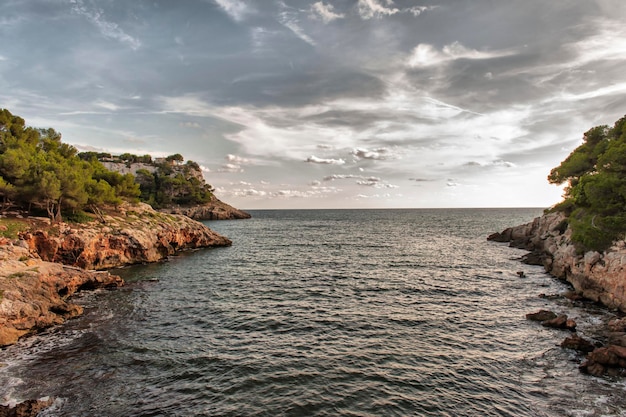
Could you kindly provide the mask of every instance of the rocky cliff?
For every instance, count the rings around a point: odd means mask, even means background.
[[[214,232],[206,226],[183,215],[167,214],[154,211],[148,204],[141,204],[122,207],[117,215],[104,215],[102,221],[95,221],[77,226],[64,223],[57,224],[47,230],[38,230],[21,233],[20,238],[28,244],[29,248],[44,260],[61,263],[81,268],[98,270],[132,264],[158,261],[177,252],[203,247],[230,246],[231,240]]]
[[[572,284],[576,292],[586,298],[602,303],[607,306],[626,312],[626,242],[622,241],[615,242],[613,246],[603,253],[591,251],[583,254],[579,253],[571,240],[571,230],[568,226],[565,216],[561,213],[551,213],[535,219],[530,223],[506,229],[502,232],[491,235],[488,239],[501,242],[510,242],[512,246],[523,248],[532,252],[522,259],[528,263],[543,265],[547,272]]]
[[[82,313],[82,307],[69,302],[67,298],[81,290],[108,287],[115,287],[123,284],[122,279],[107,272],[91,272],[54,263],[42,261],[36,253],[31,252],[23,241],[12,242],[7,239],[0,239],[0,320],[0,347],[15,343],[21,337],[63,322]]]
[[[230,246],[230,240],[214,232],[204,225],[185,216],[160,213],[145,204],[123,206],[86,224],[70,224],[66,223],[46,224],[40,220],[31,224],[31,229],[19,233],[19,239],[0,238],[0,347],[14,343],[20,337],[60,323],[66,319],[82,314],[82,308],[69,302],[68,297],[80,290],[123,285],[122,279],[107,272],[96,272],[96,270],[138,263],[159,261],[177,252],[204,247]]]
[[[174,206],[159,210],[162,212],[174,214],[179,214],[187,216],[195,220],[223,220],[246,219],[252,217],[249,213],[235,208],[219,200],[213,195],[210,202],[202,205],[186,206]]]

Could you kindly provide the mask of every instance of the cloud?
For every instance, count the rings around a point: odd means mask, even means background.
[[[496,159],[498,160],[494,160],[487,163],[481,163],[474,161],[470,161],[462,165],[469,167],[497,167],[512,168],[517,166],[513,162],[507,161],[500,159]]]
[[[434,179],[420,178],[409,178],[410,181],[421,182],[430,182],[435,181]]]
[[[215,172],[224,173],[240,173],[244,172],[243,168],[240,165],[227,163],[228,164],[224,164]]]
[[[459,59],[482,60],[490,59],[512,55],[514,51],[495,51],[491,52],[479,51],[475,49],[471,49],[463,46],[460,42],[456,41],[444,46],[441,51],[437,50],[432,44],[421,43],[416,46],[407,60],[407,65],[412,68],[433,66],[443,64],[449,61],[453,61]]]
[[[398,188],[398,186],[390,184],[382,180],[381,178],[372,176],[366,177],[366,176],[350,174],[335,174],[324,177],[323,180],[325,182],[347,179],[356,179],[355,184],[360,186],[364,186],[378,188]]]
[[[427,11],[435,9],[438,6],[415,6],[410,8],[405,10],[405,11],[410,13],[417,17],[418,16]]]
[[[326,4],[321,1],[318,1],[311,6],[311,17],[321,19],[324,23],[328,23],[335,20],[344,18],[345,16],[344,14],[336,13],[334,11],[334,6],[331,4]]]
[[[247,164],[251,161],[249,159],[245,158],[236,155],[230,154],[229,154],[225,157],[228,162],[229,162],[237,164]]]
[[[226,164],[221,165],[217,172],[224,173],[240,173],[244,172],[243,165],[250,163],[250,160],[233,154],[229,154],[225,156]]]
[[[388,159],[392,157],[390,150],[387,148],[378,148],[369,150],[364,148],[358,148],[353,150],[353,155],[359,159],[380,160],[384,160]]]
[[[373,18],[379,18],[383,16],[388,16],[393,15],[401,11],[397,8],[387,7],[380,4],[378,0],[358,0],[358,11],[361,17],[367,20]],[[387,6],[392,6],[393,2],[390,0],[386,0]]]
[[[121,108],[113,103],[112,103],[104,101],[99,101],[93,104],[98,107],[99,107],[112,111],[116,111],[120,109]]]
[[[128,45],[131,49],[136,50],[140,48],[142,44],[140,40],[128,34],[121,29],[118,24],[107,20],[102,9],[95,9],[91,10],[84,4],[83,0],[70,0],[72,7],[72,11],[77,14],[85,17],[98,28],[102,35],[108,38],[113,39]]]
[[[298,16],[298,11],[290,7],[283,3],[281,3],[282,9],[278,16],[280,23],[287,28],[300,39],[305,42],[315,47],[316,43],[312,38],[306,34],[302,28],[301,29],[300,22]]]
[[[195,122],[181,122],[179,125],[182,127],[184,127],[196,129],[200,129],[201,127],[201,125],[199,123]]]
[[[319,164],[338,165],[342,165],[346,163],[346,161],[342,159],[329,159],[319,158],[313,155],[309,157],[308,157],[306,161],[306,162]]]
[[[243,20],[250,11],[249,7],[241,0],[215,0],[218,6],[224,10],[227,14],[237,21]]]

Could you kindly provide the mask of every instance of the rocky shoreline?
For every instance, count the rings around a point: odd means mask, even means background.
[[[614,242],[613,246],[603,253],[592,251],[581,253],[577,246],[571,241],[571,230],[563,213],[555,212],[541,216],[526,224],[509,228],[489,236],[487,240],[509,243],[511,247],[521,248],[530,251],[520,260],[524,263],[543,266],[546,272],[572,285],[575,294],[569,294],[570,298],[590,300],[601,304],[610,309],[626,313],[626,242],[620,241]],[[567,324],[567,317],[559,317],[553,313],[544,311],[528,314],[527,319],[539,321],[545,326],[566,329],[575,334],[565,339],[561,346],[565,348],[576,350],[587,356],[580,366],[581,371],[594,375],[617,375],[626,376],[626,319],[617,319],[610,322],[603,331],[603,341],[594,343],[577,335],[574,322]]]
[[[82,314],[82,308],[67,301],[76,292],[87,289],[110,288],[123,285],[122,279],[103,270],[126,265],[160,261],[177,252],[200,248],[232,245],[230,240],[214,232],[204,225],[185,216],[160,213],[144,204],[120,207],[117,212],[103,215],[100,220],[78,225],[65,223],[47,224],[43,220],[33,221],[30,230],[20,232],[18,239],[0,238],[0,346],[6,346],[14,343],[21,337],[61,323],[67,319]]]
[[[22,220],[31,227],[19,233],[18,239],[0,238],[0,347],[5,347],[15,343],[21,338],[62,323],[83,313],[83,308],[71,302],[71,297],[80,291],[104,288],[116,288],[125,284],[120,277],[103,270],[132,264],[160,261],[178,252],[209,247],[230,246],[232,242],[227,238],[216,233],[201,223],[179,214],[168,214],[155,211],[148,205],[142,203],[135,205],[124,205],[98,219],[85,224],[51,223],[46,219],[36,218]],[[26,401],[15,406],[0,405],[0,416],[34,416],[52,403],[51,399]]]
[[[184,215],[198,221],[205,220],[225,220],[246,219],[251,218],[251,214],[233,207],[223,202],[213,195],[208,203],[202,205],[182,206],[173,206],[158,210],[165,213]]]

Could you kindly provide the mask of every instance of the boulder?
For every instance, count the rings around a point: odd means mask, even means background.
[[[597,348],[588,355],[587,361],[580,365],[581,371],[594,375],[599,376],[606,374],[613,375],[623,375],[626,367],[626,347],[612,345],[605,347]]]
[[[552,328],[569,330],[574,331],[576,327],[576,323],[574,320],[568,319],[568,316],[563,314],[558,316],[555,318],[547,320],[541,322],[542,326]]]
[[[576,334],[568,337],[559,345],[563,348],[575,350],[580,352],[587,353],[592,352],[596,348],[594,344],[590,341],[581,337]]]
[[[557,316],[554,312],[546,310],[541,310],[539,311],[534,313],[530,313],[526,314],[526,318],[533,321],[538,321],[543,322],[549,320],[555,319]]]

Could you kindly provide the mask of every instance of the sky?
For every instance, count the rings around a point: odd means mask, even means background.
[[[239,208],[353,208],[548,207],[560,201],[563,188],[547,183],[546,175],[582,142],[583,133],[595,125],[612,124],[626,113],[626,4],[623,0],[320,0],[1,0],[0,11],[0,106],[24,118],[29,126],[52,127],[79,150],[166,156],[176,153],[199,163],[219,198]]]

